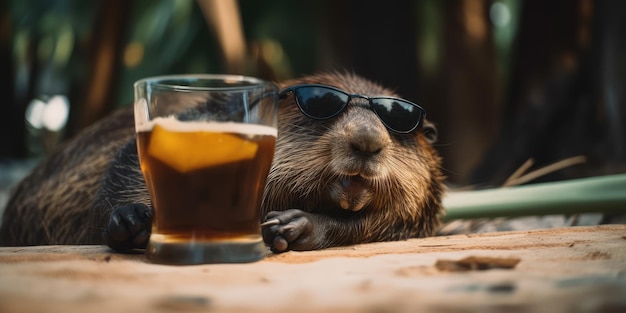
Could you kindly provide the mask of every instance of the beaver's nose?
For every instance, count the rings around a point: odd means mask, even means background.
[[[384,132],[383,132],[377,127],[365,124],[361,124],[354,128],[353,129],[350,135],[349,142],[351,150],[354,155],[365,157],[371,157],[379,154],[386,147],[386,137]]]

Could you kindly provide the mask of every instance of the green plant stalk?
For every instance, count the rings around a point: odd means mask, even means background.
[[[547,183],[542,183],[520,186],[468,191],[449,191],[443,199],[443,205],[446,210],[443,221],[462,219],[508,217],[561,214],[596,213],[626,213],[626,174],[619,174]]]

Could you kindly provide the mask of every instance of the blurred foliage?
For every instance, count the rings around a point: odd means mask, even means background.
[[[621,171],[624,163],[624,106],[623,81],[623,65],[615,55],[626,50],[616,34],[624,30],[624,3],[619,0],[562,0],[545,2],[540,0],[403,0],[287,1],[277,0],[232,2],[238,10],[223,17],[228,21],[241,21],[245,57],[238,68],[229,67],[215,19],[209,18],[203,8],[231,2],[227,0],[99,0],[0,0],[0,74],[7,83],[0,90],[7,97],[0,116],[0,158],[36,156],[48,153],[63,139],[71,136],[117,107],[132,103],[132,82],[148,76],[189,73],[217,73],[234,72],[279,81],[320,71],[335,70],[353,71],[394,89],[401,95],[424,106],[440,131],[440,149],[450,182],[497,184],[529,158],[537,158],[538,163],[548,163],[577,154],[589,155],[595,165],[583,171],[565,174],[574,177]],[[22,118],[33,99],[45,101],[55,95],[67,96],[71,108],[69,122],[62,132],[36,129]],[[607,90],[583,77],[602,78]],[[578,123],[563,123],[559,116],[567,116]],[[611,112],[609,121],[600,113],[590,116],[590,112]],[[576,145],[568,143],[573,136],[583,138]]]

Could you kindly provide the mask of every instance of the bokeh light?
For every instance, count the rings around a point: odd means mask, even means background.
[[[499,27],[505,27],[510,23],[511,19],[511,13],[510,9],[506,4],[502,2],[496,1],[491,5],[489,13],[490,18],[494,26]]]

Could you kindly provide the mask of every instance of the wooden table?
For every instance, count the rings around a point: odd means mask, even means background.
[[[594,227],[582,227],[427,238],[396,242],[378,243],[307,252],[291,252],[270,256],[256,263],[183,266],[165,266],[147,263],[142,254],[127,255],[117,254],[102,246],[48,246],[0,248],[0,312],[311,312],[315,311],[362,312],[489,312],[494,311],[517,312],[626,312],[626,225],[607,225]],[[485,264],[479,264],[467,270],[457,270],[435,265],[456,264],[467,256],[495,262],[520,260],[502,268],[483,269]]]

